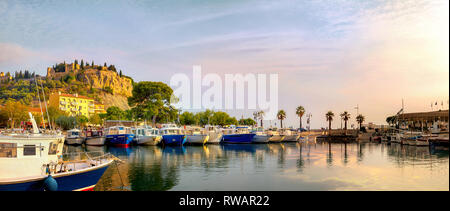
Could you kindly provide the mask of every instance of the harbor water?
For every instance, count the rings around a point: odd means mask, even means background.
[[[90,151],[102,151],[110,153],[121,159],[125,163],[110,166],[98,183],[94,190],[101,191],[155,191],[166,190],[199,191],[207,190],[216,191],[233,191],[309,190],[449,190],[449,153],[448,148],[444,149],[426,147],[404,146],[398,144],[368,143],[339,144],[319,143],[312,141],[305,143],[251,144],[207,145],[203,146],[166,147],[156,146],[132,146],[128,148],[118,148],[107,146],[96,147],[92,146],[66,146],[65,151],[69,152]]]

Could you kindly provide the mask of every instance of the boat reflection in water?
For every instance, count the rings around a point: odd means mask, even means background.
[[[301,143],[243,144],[232,144],[193,146],[139,146],[128,148],[128,152],[118,153],[116,148],[103,148],[108,152],[116,155],[127,163],[119,165],[120,177],[116,168],[109,168],[94,190],[182,190],[191,191],[214,190],[247,190],[263,191],[268,190],[449,190],[449,158],[448,149],[431,151],[429,147],[404,146],[397,144],[388,145],[375,143],[349,144],[331,144],[324,142],[305,141]]]

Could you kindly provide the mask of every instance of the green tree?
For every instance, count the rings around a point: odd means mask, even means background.
[[[279,110],[281,111],[278,111],[277,115],[277,119],[278,119],[280,120],[281,128],[283,128],[283,121],[286,117],[286,114],[284,110]]]
[[[80,126],[85,127],[86,125],[89,121],[89,120],[86,116],[82,115],[78,115],[77,117],[76,115],[76,124]]]
[[[53,106],[49,106],[48,109],[48,115],[50,119],[49,122],[52,126],[53,128],[55,127],[56,119],[61,116],[67,116],[67,114],[63,111],[62,111],[58,108]],[[46,118],[46,116],[43,117]]]
[[[362,124],[365,120],[365,117],[361,114],[359,114],[356,118],[356,119],[359,124],[359,128],[361,131]]]
[[[241,119],[238,121],[239,125],[247,125],[252,126],[256,124],[256,121],[250,118],[246,118],[248,119]]]
[[[125,112],[121,109],[120,108],[115,106],[110,106],[106,111],[106,119],[109,120],[123,120],[125,117]]]
[[[300,120],[300,126],[298,127],[302,128],[302,117],[305,113],[305,110],[303,106],[298,106],[296,109],[296,113]]]
[[[63,130],[67,130],[72,129],[76,126],[76,118],[71,116],[61,115],[55,121],[56,125],[57,125],[63,129]]]
[[[189,112],[186,111],[182,113],[179,118],[180,118],[180,124],[183,125],[193,125],[198,123],[198,116],[190,112]]]
[[[5,104],[3,110],[2,108],[0,112],[1,112],[8,118],[10,127],[13,128],[19,125],[21,121],[25,121],[29,118],[27,112],[28,110],[26,106],[20,102],[15,100],[16,99],[8,99]]]
[[[99,114],[92,114],[89,119],[89,123],[95,125],[101,125],[103,121],[102,120],[102,119]]]
[[[350,118],[350,114],[346,111],[344,111],[344,112],[340,114],[340,115],[342,119],[343,121],[344,119],[345,124],[344,129],[346,132],[347,128],[347,123]]]
[[[331,122],[333,121],[334,113],[332,111],[328,111],[325,115],[326,120],[327,118],[328,124],[328,134],[331,134]]]
[[[160,82],[141,81],[141,82],[134,84],[132,94],[132,96],[128,98],[128,105],[134,108],[141,113],[145,113],[147,117],[151,117],[153,126],[155,126],[157,118],[159,117],[159,120],[169,119],[173,119],[177,114],[177,110],[170,106],[173,90],[167,84]]]

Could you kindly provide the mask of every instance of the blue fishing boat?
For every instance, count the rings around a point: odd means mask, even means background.
[[[163,124],[161,129],[160,130],[163,138],[162,139],[162,143],[165,145],[180,145],[178,146],[185,144],[187,140],[186,135],[185,135],[183,130],[175,125],[176,124]]]
[[[248,127],[237,127],[235,128],[231,127],[229,128],[225,128],[222,130],[223,134],[222,144],[223,143],[230,143],[241,144],[252,143],[252,140],[256,134],[252,133],[249,132]]]
[[[122,147],[128,147],[132,142],[134,138],[134,134],[132,132],[130,127],[120,126],[115,126],[108,128],[106,131],[106,143],[110,145]]]

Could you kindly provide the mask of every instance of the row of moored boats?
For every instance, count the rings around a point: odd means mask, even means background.
[[[285,128],[280,129],[272,128],[265,130],[261,127],[254,128],[247,126],[235,126],[233,125],[221,128],[221,127],[208,125],[204,127],[190,126],[179,127],[175,124],[164,124],[159,128],[153,128],[147,125],[136,127],[114,126],[101,130],[90,129],[82,131],[77,129],[67,130],[66,144],[73,145],[79,145],[83,144],[90,145],[110,145],[126,147],[132,144],[143,145],[179,145],[190,144],[194,145],[215,144],[223,143],[242,144],[280,142],[296,142],[303,138],[297,130]]]

